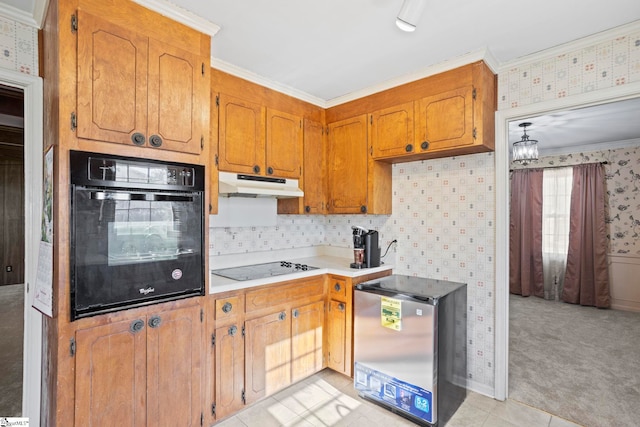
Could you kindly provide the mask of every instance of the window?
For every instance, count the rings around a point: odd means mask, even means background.
[[[543,239],[542,243],[543,253],[563,255],[566,256],[568,248],[569,234],[569,223],[571,195],[573,176],[573,167],[563,167],[561,168],[555,168],[545,169],[543,175]]]

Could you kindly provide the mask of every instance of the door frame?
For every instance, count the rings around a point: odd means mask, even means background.
[[[495,116],[496,136],[495,156],[496,204],[496,224],[506,224],[506,227],[496,227],[496,245],[495,330],[495,358],[494,397],[499,400],[505,400],[508,396],[509,311],[509,156],[508,125],[510,121],[528,118],[561,110],[574,109],[640,97],[640,82],[638,82],[572,96],[567,98],[561,98],[506,110],[497,111]]]
[[[42,210],[43,158],[43,81],[40,77],[0,68],[0,84],[22,89],[24,94],[24,175],[25,199],[24,203],[25,227],[25,278],[23,360],[23,380],[22,415],[29,418],[31,426],[40,426],[42,347],[42,314],[32,307],[33,289],[36,279]]]

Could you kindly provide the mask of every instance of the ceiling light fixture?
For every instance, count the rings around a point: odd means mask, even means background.
[[[402,30],[408,32],[412,32],[416,29],[417,23],[421,16],[426,2],[425,0],[404,0],[403,4],[397,16],[396,25]]]
[[[534,160],[538,160],[538,149],[537,145],[538,141],[529,139],[529,137],[526,133],[526,128],[533,124],[530,122],[523,122],[518,125],[523,128],[523,135],[521,140],[513,143],[512,156],[513,161],[519,162],[523,165],[527,165]]]

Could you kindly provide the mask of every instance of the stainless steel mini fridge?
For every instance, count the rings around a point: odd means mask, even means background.
[[[393,275],[356,285],[354,299],[354,385],[361,397],[375,402],[419,424],[431,426],[444,425],[466,398],[466,369],[467,365],[466,344],[466,309],[467,303],[466,284],[398,275]]]

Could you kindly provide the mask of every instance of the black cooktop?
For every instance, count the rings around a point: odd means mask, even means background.
[[[308,265],[286,261],[280,261],[267,263],[213,270],[212,274],[240,281],[253,280],[288,274],[317,269],[317,268]]]

